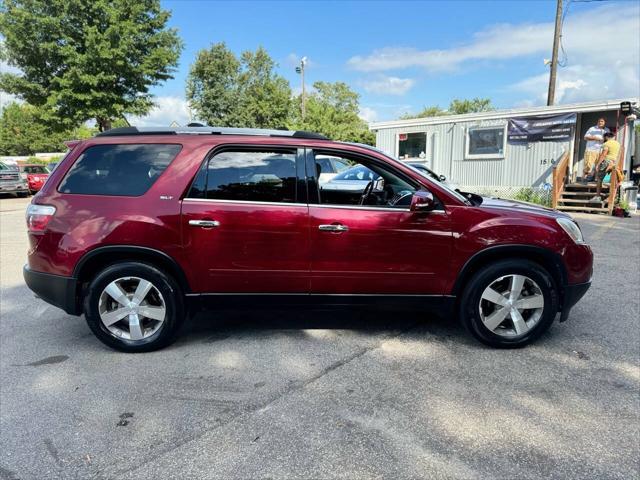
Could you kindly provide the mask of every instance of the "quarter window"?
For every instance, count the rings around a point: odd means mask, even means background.
[[[466,152],[465,158],[470,159],[493,158],[503,158],[505,145],[505,130],[503,126],[497,127],[472,127],[467,130],[466,148]]]
[[[296,203],[296,151],[259,150],[261,151],[225,151],[217,154],[205,163],[195,180],[189,193],[188,198],[200,198],[226,200]]]
[[[63,193],[118,196],[139,196],[144,194],[179,153],[181,146],[173,144],[121,144],[119,145],[98,145],[87,148],[78,158],[59,186],[59,191]]]

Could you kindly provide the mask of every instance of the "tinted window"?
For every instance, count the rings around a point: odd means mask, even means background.
[[[157,144],[129,144],[125,145],[101,145],[90,147],[81,154],[59,186],[59,191],[63,193],[103,195],[138,196],[146,192],[176,156],[181,149],[181,145]]]
[[[292,203],[296,202],[296,152],[281,152],[262,150],[260,151],[228,151],[219,153],[209,160],[206,168],[201,170],[196,178],[189,194],[190,198],[203,198],[228,200],[251,201],[282,202]]]

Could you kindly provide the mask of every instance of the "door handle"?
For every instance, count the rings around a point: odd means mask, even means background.
[[[189,220],[189,225],[192,226],[204,228],[212,228],[220,226],[220,222],[215,220]]]
[[[345,225],[339,224],[322,224],[318,226],[319,231],[337,232],[335,233],[347,232],[349,229],[349,227]]]

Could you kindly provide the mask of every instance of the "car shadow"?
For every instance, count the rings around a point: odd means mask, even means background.
[[[200,340],[211,341],[267,334],[271,331],[286,332],[291,335],[296,331],[319,329],[356,331],[364,333],[377,334],[407,332],[415,329],[426,330],[433,335],[451,338],[462,338],[466,336],[464,330],[455,318],[445,318],[432,313],[418,310],[405,310],[351,307],[342,309],[299,307],[282,309],[236,308],[197,313],[185,321],[178,343],[183,344]]]

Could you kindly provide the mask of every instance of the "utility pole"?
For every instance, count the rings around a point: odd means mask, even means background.
[[[304,120],[306,111],[306,99],[305,82],[304,75],[305,67],[307,62],[307,58],[306,56],[301,59],[299,67],[296,67],[296,72],[301,74],[302,87],[301,110],[302,120]]]
[[[557,0],[557,6],[555,24],[555,28],[553,45],[552,58],[550,65],[550,76],[549,81],[547,105],[550,106],[554,104],[555,96],[556,78],[558,58],[558,53],[560,41],[562,34],[561,30],[562,28],[562,0]]]

